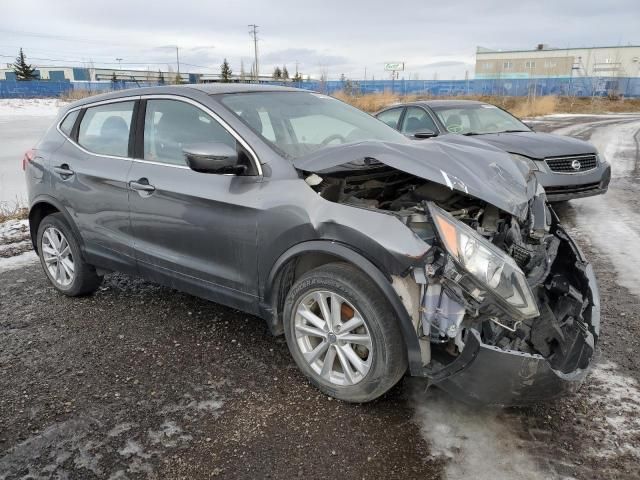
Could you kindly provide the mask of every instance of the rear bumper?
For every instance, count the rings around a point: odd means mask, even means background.
[[[601,161],[597,167],[589,172],[572,174],[563,174],[550,171],[546,165],[544,169],[536,173],[539,182],[545,189],[546,195],[549,202],[557,202],[603,194],[607,192],[611,176],[611,166],[606,162]]]

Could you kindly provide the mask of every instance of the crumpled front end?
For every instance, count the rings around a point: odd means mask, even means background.
[[[501,247],[510,253],[524,274],[537,308],[537,313],[524,315],[517,312],[451,258],[448,252],[435,246],[431,263],[427,263],[423,280],[423,303],[418,334],[429,339],[430,352],[425,374],[432,382],[459,398],[470,403],[506,406],[529,404],[556,397],[579,388],[590,367],[599,333],[600,315],[599,293],[592,267],[586,261],[578,247],[558,223],[552,212],[544,206],[549,218],[543,228],[533,229],[512,226],[506,236],[511,235],[511,244],[501,243]],[[494,237],[493,242],[502,242]],[[520,232],[515,236],[514,228]]]
[[[306,180],[322,198],[329,201],[395,216],[404,226],[402,231],[378,231],[377,243],[386,245],[401,244],[398,239],[411,233],[425,244],[426,254],[417,257],[407,252],[401,269],[391,270],[392,285],[410,317],[420,353],[411,348],[410,374],[428,377],[431,382],[470,402],[501,405],[525,404],[556,396],[579,387],[591,363],[599,331],[599,295],[592,269],[547,204],[544,191],[526,166],[510,158],[511,166],[523,167],[520,174],[510,171],[497,153],[496,163],[476,166],[476,155],[456,163],[458,176],[441,169],[439,178],[428,161],[411,163],[408,155],[400,155],[389,147],[370,157],[359,151],[362,161],[316,171]],[[344,147],[340,152],[347,156],[351,149]],[[402,257],[401,249],[395,249],[396,257]],[[328,160],[323,158],[321,163],[324,168]],[[337,165],[343,159],[332,159]]]

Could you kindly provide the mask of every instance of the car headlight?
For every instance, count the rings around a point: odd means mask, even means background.
[[[531,290],[522,271],[511,257],[480,235],[470,227],[454,218],[445,211],[429,202],[429,209],[441,242],[456,263],[482,284],[499,299],[515,310],[524,318],[530,318],[539,316],[539,311]]]
[[[513,153],[508,154],[515,160],[526,167],[529,171],[540,171],[538,164],[533,160],[525,156]]]

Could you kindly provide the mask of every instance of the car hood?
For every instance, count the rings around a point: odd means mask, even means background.
[[[587,142],[577,139],[569,137],[545,133],[533,132],[514,132],[512,133],[502,133],[478,135],[473,137],[479,140],[484,141],[505,151],[522,155],[535,159],[543,159],[549,157],[574,155],[596,153],[595,147]]]
[[[383,164],[399,170],[451,188],[487,202],[522,219],[527,217],[529,202],[535,195],[537,190],[537,182],[524,162],[515,160],[508,154],[493,147],[477,142],[452,140],[439,142],[419,142],[397,143],[374,141],[366,141],[328,147],[294,160],[294,166],[300,170],[319,174],[342,171],[359,171],[378,168]]]

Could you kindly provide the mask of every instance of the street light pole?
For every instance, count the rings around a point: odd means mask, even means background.
[[[118,62],[119,66],[119,70],[121,70],[121,61],[124,59],[120,58],[119,58],[114,59]]]

